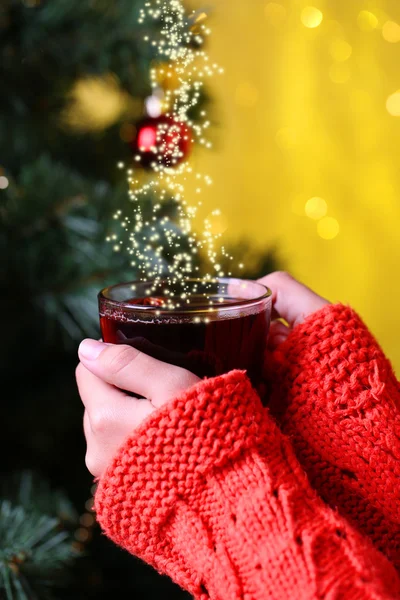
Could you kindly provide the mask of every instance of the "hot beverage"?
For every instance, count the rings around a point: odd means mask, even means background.
[[[131,345],[155,358],[187,369],[200,377],[212,377],[237,369],[246,370],[254,385],[258,388],[261,378],[271,313],[271,298],[268,290],[256,282],[244,282],[237,280],[220,280],[214,286],[214,293],[208,293],[206,300],[204,294],[193,294],[188,305],[175,310],[165,309],[163,298],[156,296],[141,296],[141,292],[148,292],[150,284],[142,283],[132,284],[138,297],[132,297],[132,285],[118,286],[104,290],[99,296],[101,330],[104,342]]]

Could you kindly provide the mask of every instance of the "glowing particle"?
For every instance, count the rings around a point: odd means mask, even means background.
[[[333,59],[338,62],[344,62],[349,59],[352,53],[352,47],[349,43],[342,39],[337,38],[330,44],[330,53]]]
[[[323,199],[319,197],[313,197],[308,200],[305,205],[305,212],[308,217],[312,219],[318,220],[326,216],[328,209],[327,202]]]
[[[157,131],[152,127],[143,127],[140,131],[138,138],[138,146],[142,152],[146,152],[150,151],[156,146],[157,140]]]
[[[256,87],[252,83],[244,81],[237,87],[235,95],[235,100],[236,104],[244,108],[253,108],[257,103],[259,99],[259,93]]]
[[[119,169],[123,169],[125,165],[124,164],[123,162],[119,162],[118,165],[117,165]]]
[[[8,187],[9,183],[9,182],[8,178],[4,176],[0,176],[0,189],[6,189]]]
[[[349,67],[346,63],[340,63],[338,64],[333,64],[329,71],[329,77],[333,83],[342,84],[348,82],[351,76],[351,71]]]
[[[398,117],[399,115],[400,117],[400,90],[397,91],[389,96],[386,103],[386,107],[390,115]]]
[[[371,12],[366,10],[362,10],[359,14],[357,18],[357,22],[359,27],[362,31],[368,32],[373,30],[377,28],[378,24],[378,20],[376,16]]]
[[[329,217],[325,217],[319,221],[317,227],[318,235],[323,239],[327,240],[331,240],[337,237],[340,230],[340,226],[338,222],[335,218]]]
[[[146,99],[145,104],[147,112],[150,117],[155,118],[159,117],[162,113],[162,103],[161,99],[157,96],[155,95],[151,95],[153,96],[150,96]]]
[[[282,26],[286,19],[287,13],[286,8],[279,4],[275,2],[268,2],[265,7],[265,16],[269,23],[275,27],[278,28]]]
[[[391,43],[396,43],[400,41],[400,25],[393,21],[387,21],[383,26],[382,31],[382,35],[385,40]]]
[[[211,178],[196,171],[187,161],[181,163],[182,154],[173,125],[167,130],[160,124],[156,127],[143,127],[138,134],[131,124],[125,122],[120,129],[120,137],[128,142],[138,136],[137,142],[139,150],[132,160],[141,162],[143,152],[155,154],[149,167],[153,172],[153,178],[144,178],[133,167],[126,170],[129,199],[134,202],[132,218],[124,217],[119,210],[114,216],[128,236],[129,244],[127,251],[132,258],[131,265],[137,267],[140,280],[154,279],[155,283],[151,292],[159,294],[161,281],[167,282],[162,289],[166,298],[164,306],[170,310],[179,309],[180,303],[174,301],[176,292],[183,302],[188,303],[192,294],[196,292],[196,287],[188,283],[188,279],[199,273],[199,267],[192,263],[193,256],[201,252],[209,259],[209,273],[203,276],[202,281],[207,282],[221,253],[225,256],[224,252],[216,249],[221,233],[215,230],[215,223],[223,218],[217,210],[204,224],[203,230],[200,234],[194,232],[193,222],[202,203],[199,198],[189,204],[186,198],[186,183],[189,177],[194,177],[198,182],[195,188],[198,195],[205,185],[211,185]],[[187,29],[187,18],[182,0],[156,1],[145,1],[139,12],[139,23],[151,22],[145,34],[157,57],[157,65],[150,69],[150,77],[153,93],[146,101],[147,114],[153,117],[163,114],[178,124],[185,123],[189,129],[184,141],[197,143],[210,149],[211,145],[205,134],[210,125],[205,111],[201,112],[202,121],[193,121],[189,115],[201,99],[204,79],[224,71],[216,64],[211,62],[205,50],[200,46],[211,30],[203,23],[207,14],[201,11],[191,13],[191,24]],[[238,97],[239,103],[252,107],[258,99],[258,91],[250,83],[239,86]],[[161,215],[165,200],[172,199],[177,203],[177,218],[171,219]],[[143,200],[148,201],[150,196],[155,198],[152,215],[144,217]],[[153,29],[151,21],[161,22],[161,36],[153,39],[149,32]],[[160,159],[169,152],[171,156],[170,164],[164,164]],[[115,250],[120,251],[122,241],[115,244]],[[117,236],[111,236],[111,240],[118,242]],[[222,273],[220,265],[216,272]],[[163,96],[159,91],[160,86],[163,90]]]
[[[311,6],[306,6],[303,10],[301,14],[301,21],[304,26],[308,28],[314,28],[318,27],[321,23],[323,19],[323,14],[320,10],[316,8]]]

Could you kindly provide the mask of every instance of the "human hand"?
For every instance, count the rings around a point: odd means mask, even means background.
[[[101,477],[115,454],[124,441],[150,414],[183,391],[198,383],[200,379],[188,371],[165,363],[150,357],[136,349],[126,345],[109,345],[93,340],[84,340],[79,347],[79,357],[81,361],[76,370],[76,378],[80,395],[85,408],[84,419],[84,431],[87,443],[86,464],[89,471],[96,477]],[[127,390],[145,398],[137,399],[129,396],[121,390]]]
[[[208,351],[202,350],[193,350],[187,353],[174,351],[166,347],[154,344],[144,337],[139,337],[127,338],[121,331],[117,331],[117,336],[118,344],[126,344],[136,349],[145,354],[165,363],[177,366],[190,372],[196,373],[200,378],[209,377],[213,377],[223,372],[223,367],[219,358],[214,354]]]
[[[259,282],[271,289],[272,293],[273,309],[273,320],[271,324],[269,336],[269,346],[271,350],[275,350],[288,336],[290,332],[294,327],[302,322],[307,317],[330,303],[296,280],[286,272],[275,272],[259,280]],[[283,319],[286,323],[278,319]]]

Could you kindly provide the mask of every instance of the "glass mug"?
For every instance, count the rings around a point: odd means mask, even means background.
[[[245,370],[257,390],[262,382],[262,374],[272,309],[271,291],[259,282],[222,278],[206,284],[199,280],[190,280],[191,284],[196,287],[198,292],[191,294],[191,302],[173,310],[161,307],[162,297],[152,294],[154,282],[132,282],[115,285],[102,290],[98,295],[101,332],[104,342],[116,344],[128,344],[159,360],[185,368],[200,377],[212,377],[226,373],[234,369]]]

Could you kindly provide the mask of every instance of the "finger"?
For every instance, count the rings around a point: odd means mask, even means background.
[[[274,321],[271,323],[270,330],[268,340],[268,346],[271,350],[275,350],[277,346],[278,346],[286,340],[291,330],[291,328],[279,321]]]
[[[291,327],[293,327],[302,322],[307,316],[329,304],[327,300],[321,297],[316,294],[306,286],[297,281],[287,273],[281,272],[275,272],[259,280],[264,285],[270,288],[273,293],[272,297],[275,310],[282,318],[286,320]]]
[[[185,368],[188,363],[188,359],[186,354],[176,352],[155,344],[143,337],[135,337],[133,338],[125,338],[124,343],[157,360]]]
[[[125,422],[132,429],[138,426],[148,415],[152,413],[155,409],[149,400],[139,400],[128,396],[112,385],[107,383],[93,374],[81,363],[76,370],[76,377],[79,393],[83,403],[86,409],[85,414],[92,431],[100,429],[99,425],[99,421],[111,423],[121,421]]]
[[[84,411],[83,424],[83,426],[84,434],[87,441],[89,437],[92,433],[92,431],[90,425],[89,416],[87,410]]]
[[[106,382],[121,389],[127,390],[149,399],[158,406],[199,381],[197,377],[181,368],[170,365],[148,356],[138,350],[127,345],[110,345],[106,346],[94,340],[84,340],[81,344],[79,350],[80,359],[87,369]]]
[[[292,329],[280,321],[272,321],[270,327],[269,336],[272,337],[279,336],[283,336],[287,337],[289,334],[291,330]]]

